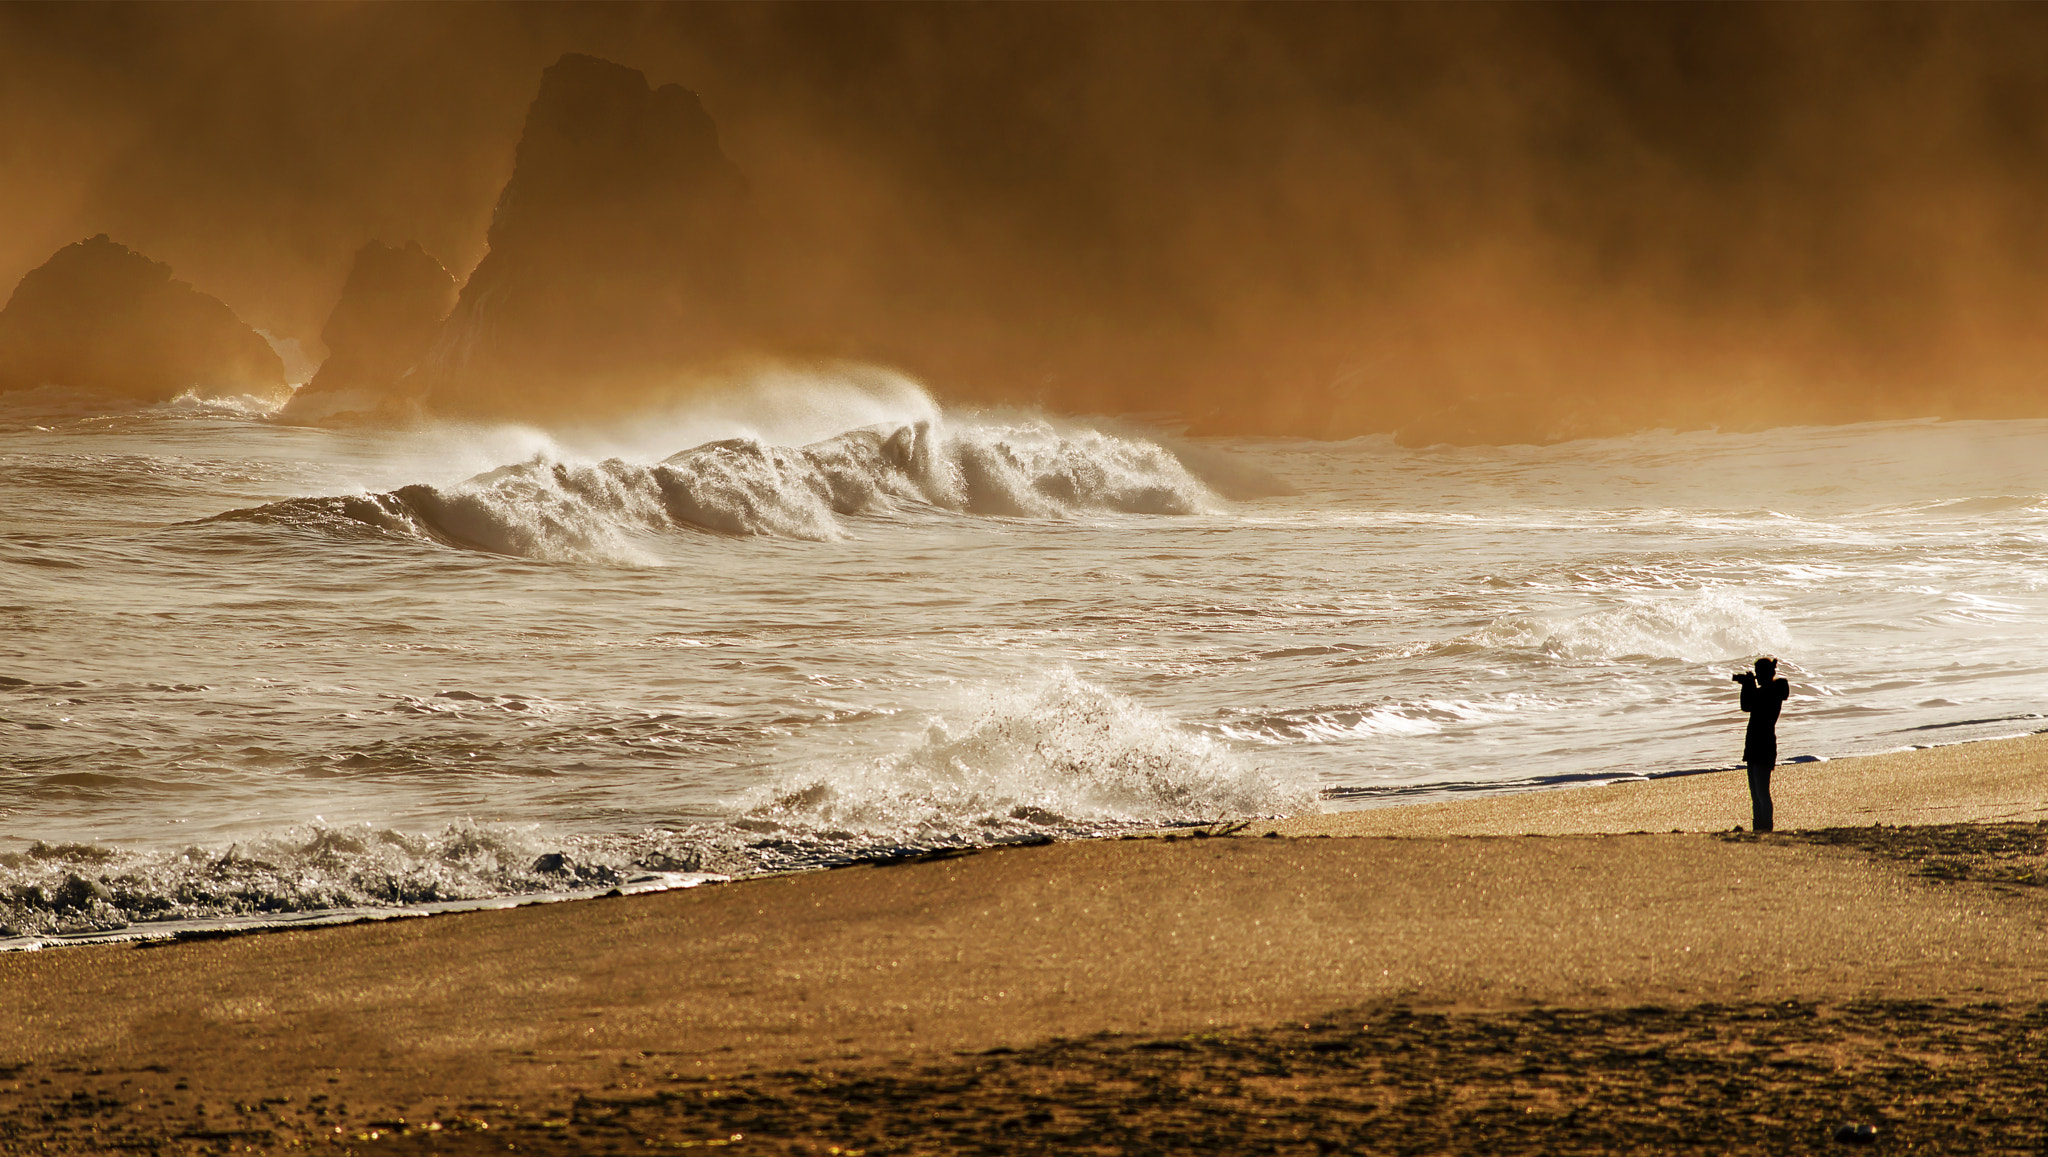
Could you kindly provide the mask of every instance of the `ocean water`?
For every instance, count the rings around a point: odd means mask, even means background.
[[[1549,446],[1407,449],[1388,441],[1181,440],[1131,423],[945,409],[914,383],[877,370],[769,374],[678,408],[571,431],[439,425],[401,431],[294,427],[252,403],[190,401],[127,411],[48,391],[0,396],[0,944],[692,882],[939,846],[1055,838],[1730,767],[1741,749],[1732,671],[1769,652],[1792,682],[1780,751],[1823,757],[2036,731],[2048,693],[2048,422],[1919,422],[1747,432],[1658,432]]]

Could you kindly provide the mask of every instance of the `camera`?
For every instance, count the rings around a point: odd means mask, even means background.
[[[1746,685],[1753,685],[1758,677],[1752,672],[1739,672],[1731,675],[1731,680]]]

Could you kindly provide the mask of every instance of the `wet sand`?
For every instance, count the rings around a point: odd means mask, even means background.
[[[2037,738],[1792,768],[1778,800],[1785,826],[1828,830],[1739,839],[1671,828],[1731,828],[1726,788],[1703,777],[1367,814],[1373,824],[1421,824],[1406,835],[1347,835],[1355,815],[1290,822],[1295,838],[1151,838],[1010,849],[625,898],[152,946],[77,947],[0,957],[0,1152],[207,1151],[593,1151],[712,1146],[762,1152],[1448,1151],[1778,1152],[1827,1144],[1832,1127],[1861,1121],[1925,1152],[2037,1151],[2048,1136],[2037,1093],[2048,1075],[2048,825],[1997,821],[2040,816],[2048,793],[2048,748]],[[1981,822],[1872,830],[1873,814]]]

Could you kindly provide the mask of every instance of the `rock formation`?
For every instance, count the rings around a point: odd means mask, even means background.
[[[422,369],[432,410],[449,415],[544,417],[576,416],[599,394],[652,387],[681,368],[729,352],[738,334],[745,182],[719,147],[715,127],[694,93],[674,84],[651,90],[641,72],[592,57],[570,53],[546,70],[526,119],[512,177],[501,193],[488,237],[489,252],[471,276]]]
[[[0,315],[0,391],[52,385],[140,401],[167,401],[189,391],[216,396],[240,394],[275,397],[288,390],[282,362],[262,336],[239,319],[224,303],[173,277],[171,269],[100,235],[62,248],[48,262],[25,275]]]
[[[409,397],[413,386],[407,375],[424,357],[457,299],[456,283],[443,267],[415,241],[397,249],[373,240],[358,250],[341,294],[320,335],[330,352],[315,376],[293,398],[283,413],[288,418],[324,418],[340,412],[386,412]]]

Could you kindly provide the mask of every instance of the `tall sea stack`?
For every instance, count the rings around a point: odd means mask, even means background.
[[[745,180],[720,149],[715,127],[695,94],[675,84],[651,90],[642,72],[589,56],[570,53],[546,70],[525,122],[512,177],[501,193],[488,236],[489,252],[472,274],[422,366],[430,409],[460,416],[560,418],[583,414],[597,395],[658,387],[682,369],[731,352],[740,339]]]
[[[285,409],[286,418],[324,418],[340,412],[386,413],[410,401],[418,383],[408,375],[427,353],[456,300],[456,283],[438,261],[413,241],[398,249],[373,240],[358,250],[339,299],[320,333],[330,353],[312,380],[299,390]]]
[[[211,396],[246,394],[270,399],[288,391],[283,363],[262,336],[238,318],[226,304],[173,277],[171,268],[100,235],[65,247],[23,278],[0,315],[0,392],[49,385],[144,402],[167,401],[189,391]]]

